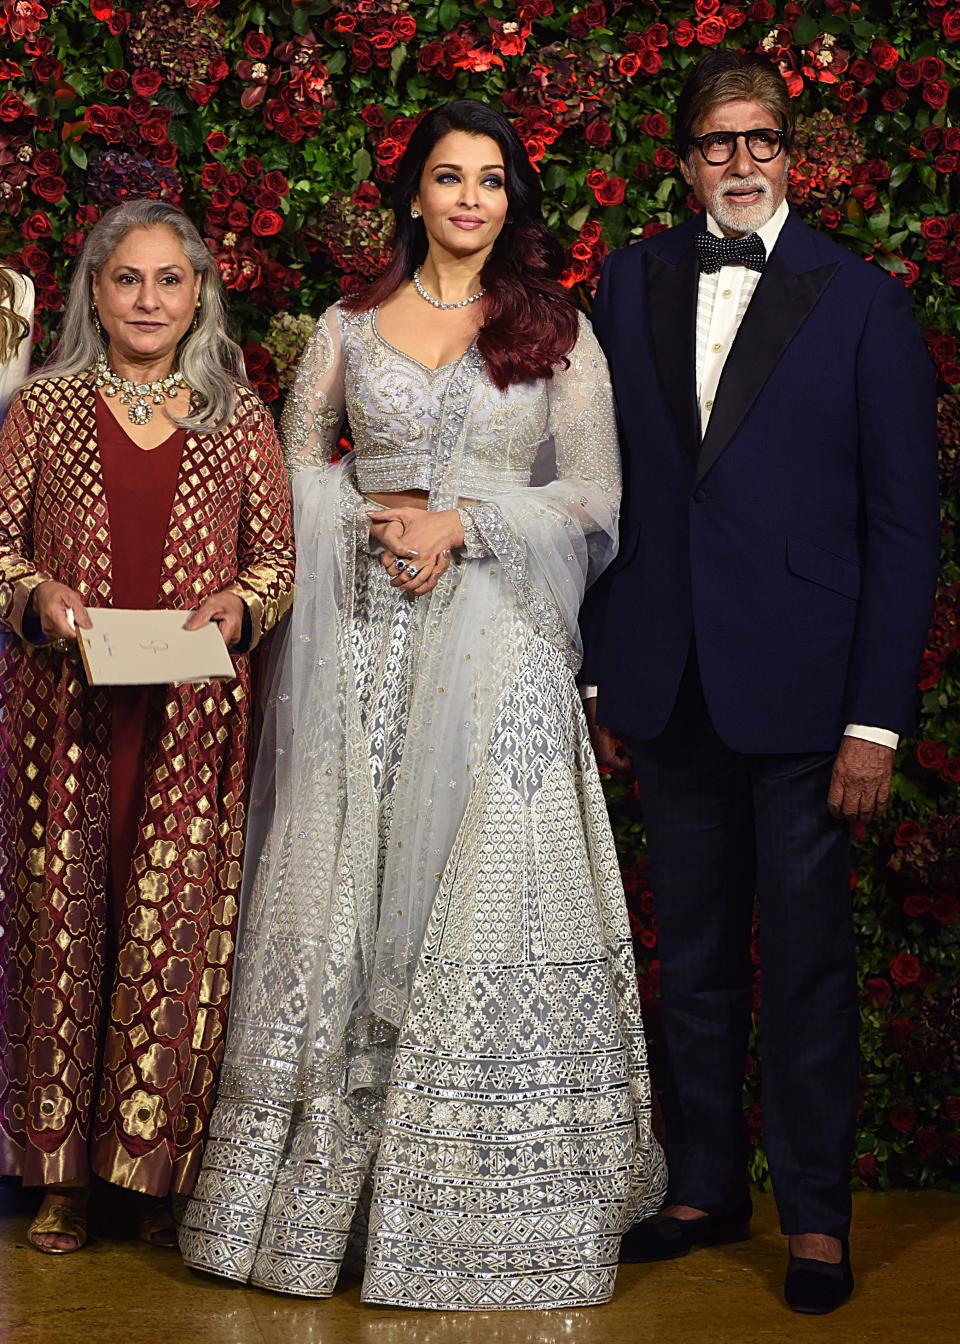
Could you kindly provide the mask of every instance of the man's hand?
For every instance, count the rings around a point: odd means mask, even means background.
[[[583,701],[584,711],[598,767],[602,769],[609,769],[620,774],[632,772],[632,763],[629,753],[611,730],[598,724],[596,717],[597,698],[593,696]]]
[[[827,802],[831,815],[851,822],[857,820],[866,823],[883,813],[889,800],[895,751],[889,747],[851,736],[844,736],[834,764]]]
[[[207,623],[216,622],[225,643],[229,649],[239,641],[243,626],[244,604],[241,598],[231,591],[222,591],[208,597],[186,621],[183,628],[189,631],[197,630]]]
[[[56,581],[49,580],[37,585],[32,595],[33,606],[39,618],[43,635],[49,639],[61,639],[76,640],[76,627],[91,629],[91,622],[82,599],[76,591]]]

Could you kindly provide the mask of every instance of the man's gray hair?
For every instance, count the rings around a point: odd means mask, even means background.
[[[201,277],[196,325],[180,340],[176,363],[194,394],[190,415],[170,418],[181,428],[203,433],[216,432],[230,423],[236,409],[238,383],[247,383],[242,351],[227,333],[223,291],[214,257],[187,216],[179,208],[160,200],[139,199],[127,201],[109,209],[90,231],[76,264],[58,344],[50,360],[26,381],[72,376],[93,368],[100,357],[106,357],[106,342],[93,321],[92,277],[99,274],[126,234],[136,228],[169,227],[177,236],[195,273]]]

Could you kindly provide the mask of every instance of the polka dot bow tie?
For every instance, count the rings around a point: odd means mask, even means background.
[[[724,265],[741,264],[758,272],[763,272],[766,260],[766,250],[762,239],[755,233],[735,238],[721,237],[705,230],[697,234],[697,246],[700,271],[708,274],[719,271]]]

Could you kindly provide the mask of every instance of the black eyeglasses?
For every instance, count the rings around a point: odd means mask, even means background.
[[[757,162],[768,162],[778,157],[784,146],[786,131],[762,128],[738,132],[726,131],[713,132],[690,138],[687,144],[696,146],[705,161],[711,164],[718,165],[730,161],[734,156],[738,139],[743,138],[750,156]]]

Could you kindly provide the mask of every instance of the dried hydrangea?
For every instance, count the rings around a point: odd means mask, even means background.
[[[100,206],[108,207],[129,199],[143,198],[162,199],[180,205],[182,190],[178,177],[171,169],[158,165],[148,158],[124,150],[108,149],[90,162],[87,173],[87,196]]]
[[[839,204],[853,179],[855,168],[866,158],[863,140],[842,115],[835,114],[824,108],[812,116],[799,119],[791,157],[789,197],[794,206],[816,208]]]
[[[160,74],[169,87],[184,86],[206,79],[210,61],[223,55],[226,32],[223,20],[213,12],[198,13],[166,0],[147,0],[132,23],[126,40],[127,52],[131,64],[137,70],[153,70]]]
[[[293,382],[298,362],[314,327],[314,322],[309,314],[303,313],[296,315],[286,312],[280,312],[273,315],[269,323],[264,344],[271,354],[278,373],[278,382],[281,390],[288,388]]]

